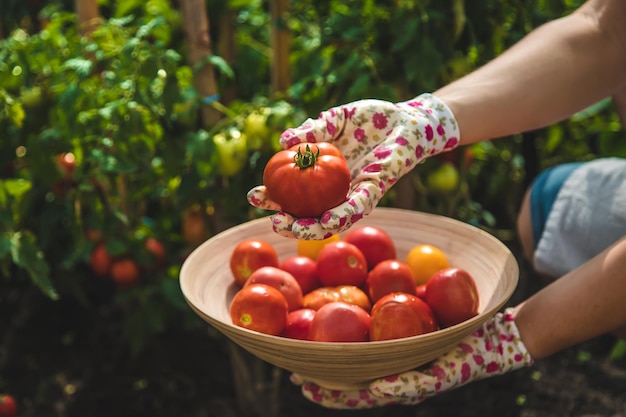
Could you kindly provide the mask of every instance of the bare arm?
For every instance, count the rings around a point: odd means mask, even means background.
[[[544,127],[563,119],[593,103],[626,88],[626,10],[626,0],[590,0],[570,15],[541,26],[494,60],[470,74],[435,92],[451,108],[460,126],[462,143],[466,144]]]
[[[626,325],[626,311],[623,307],[624,299],[626,295],[626,281],[623,272],[626,267],[626,237],[577,269],[560,278],[518,306],[515,320],[525,344],[534,359],[541,359],[561,350],[605,333],[622,331]],[[552,322],[546,326],[547,317]]]

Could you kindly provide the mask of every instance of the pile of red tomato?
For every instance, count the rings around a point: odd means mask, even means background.
[[[277,252],[271,244],[259,239],[247,239],[237,245],[231,254],[230,266],[234,279],[241,287],[235,295],[230,306],[232,324],[267,334],[295,339],[328,342],[355,342],[387,340],[413,336],[431,332],[460,323],[478,314],[479,297],[474,278],[464,269],[449,265],[447,257],[440,249],[432,245],[417,244],[408,254],[405,260],[398,259],[394,242],[384,230],[371,226],[361,226],[353,229],[341,239],[337,235],[324,241],[297,241],[297,254],[280,260]]]

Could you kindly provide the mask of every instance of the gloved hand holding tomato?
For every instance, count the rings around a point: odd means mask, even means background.
[[[470,382],[512,371],[532,364],[533,360],[522,341],[515,323],[512,310],[508,309],[504,312],[496,315],[475,332],[461,341],[457,347],[429,364],[419,369],[378,379],[370,383],[368,388],[354,391],[342,391],[326,389],[313,383],[301,380],[297,374],[292,374],[292,382],[301,385],[303,395],[310,400],[327,408],[342,409],[359,409],[379,407],[398,404],[408,405],[420,403],[428,398],[464,385]]]
[[[396,103],[373,99],[357,101],[322,112],[317,119],[308,119],[299,127],[287,130],[281,135],[280,142],[284,152],[298,144],[309,144],[314,154],[314,144],[328,142],[338,148],[345,158],[350,174],[350,179],[345,197],[335,204],[326,197],[326,192],[339,189],[343,180],[337,170],[329,170],[327,175],[318,176],[317,191],[309,193],[295,193],[294,185],[302,182],[302,176],[311,174],[300,168],[292,159],[290,170],[283,170],[284,175],[274,176],[271,183],[264,178],[264,184],[256,187],[248,192],[248,201],[256,207],[277,212],[271,216],[274,231],[280,235],[302,239],[324,239],[348,229],[356,222],[373,210],[383,196],[402,176],[406,174],[425,158],[454,148],[459,145],[460,132],[454,116],[446,104],[432,94],[423,94],[412,100]],[[276,198],[290,198],[301,207],[318,203],[329,203],[323,212],[313,216],[300,216],[287,210],[285,203],[279,204]],[[290,184],[291,194],[282,191],[279,197],[274,197],[272,191],[281,181]]]

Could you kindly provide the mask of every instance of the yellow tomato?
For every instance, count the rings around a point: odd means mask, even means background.
[[[297,249],[298,255],[308,257],[314,260],[316,260],[319,253],[323,247],[327,244],[331,242],[339,241],[340,239],[339,235],[335,235],[323,240],[297,240]]]
[[[412,248],[407,255],[406,262],[413,272],[417,285],[425,284],[430,278],[434,274],[440,270],[449,267],[449,260],[443,251],[439,248],[433,245],[427,244],[421,244]]]

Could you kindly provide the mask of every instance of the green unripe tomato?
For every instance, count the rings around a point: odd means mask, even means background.
[[[271,131],[267,124],[267,114],[261,110],[259,111],[254,111],[247,116],[244,122],[243,132],[247,137],[251,150],[259,150],[265,148],[270,140],[271,135]]]
[[[458,171],[453,164],[446,162],[432,172],[427,177],[427,184],[429,188],[439,192],[450,192],[456,189],[459,183],[459,175]]]
[[[217,133],[213,138],[218,157],[218,172],[223,176],[230,177],[240,172],[246,164],[248,156],[247,136],[237,129],[233,128],[226,131]]]

